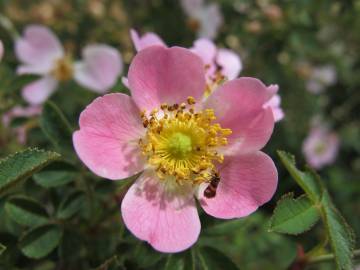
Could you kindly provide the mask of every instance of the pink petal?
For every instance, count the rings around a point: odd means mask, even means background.
[[[145,172],[128,191],[122,202],[121,209],[124,222],[127,227],[134,235],[142,240],[149,242],[156,250],[163,252],[179,252],[188,248],[197,241],[200,231],[201,226],[195,203],[191,189],[185,190],[180,194],[167,188],[166,182],[161,183],[154,175],[149,172]]]
[[[221,179],[217,189],[216,196],[212,198],[207,198],[202,195],[206,186],[202,186],[199,192],[200,203],[203,208],[208,214],[218,218],[222,218],[227,219],[243,217],[252,213],[260,206],[269,201],[272,197],[276,190],[278,179],[277,169],[269,156],[261,152],[258,152],[247,155],[240,155],[229,157],[225,157],[225,161],[219,169],[219,173]]]
[[[267,91],[268,91],[270,96],[272,96],[276,94],[277,94],[277,93],[279,90],[279,86],[276,84],[272,84],[267,87]]]
[[[275,94],[269,101],[264,104],[264,108],[271,108],[271,110],[272,110],[275,122],[277,122],[283,119],[285,115],[283,111],[280,106],[281,102],[281,98],[279,95]]]
[[[53,77],[49,76],[46,76],[33,82],[25,86],[22,90],[22,95],[25,100],[29,103],[33,105],[38,105],[46,101],[55,90],[56,90],[58,83]]]
[[[27,65],[32,65],[36,67],[36,70],[41,70],[43,74],[51,70],[53,66],[55,60],[63,57],[64,53],[63,48],[57,37],[55,36],[51,30],[46,27],[39,25],[31,25],[26,28],[22,37],[16,40],[15,47],[15,52],[18,59],[22,62]]]
[[[242,63],[240,58],[237,54],[232,51],[228,49],[219,49],[217,54],[216,61],[218,65],[222,68],[222,74],[224,75],[230,80],[237,78],[239,74],[242,69]]]
[[[223,17],[219,6],[217,3],[213,3],[206,6],[204,5],[201,9],[197,11],[197,14],[194,14],[194,18],[198,20],[200,24],[200,28],[198,32],[198,36],[213,39],[217,36],[220,27],[223,23]]]
[[[139,172],[143,169],[144,163],[139,148],[138,141],[142,136],[145,131],[140,120],[140,113],[131,98],[124,94],[117,93],[103,96],[96,99],[81,113],[79,122],[80,130],[76,131],[73,136],[73,141],[75,149],[78,155],[88,168],[96,174],[102,177],[114,180],[126,178]]]
[[[4,113],[2,117],[2,121],[4,125],[4,126],[8,127],[11,122],[14,118],[25,117],[30,117],[40,115],[42,110],[41,106],[30,106],[26,107],[16,106],[10,110]]]
[[[283,119],[285,115],[281,107],[280,108],[281,102],[281,97],[277,93],[279,89],[279,87],[277,84],[273,84],[267,87],[267,89],[268,93],[271,98],[265,103],[263,107],[266,108],[271,108],[272,110],[275,122],[277,122]]]
[[[120,74],[122,70],[122,60],[120,55],[118,51],[110,46],[104,45],[90,45],[85,47],[83,51],[83,56],[84,60],[75,64],[75,72],[74,77],[77,82],[81,85],[94,91],[98,93],[103,93],[110,89],[116,83],[117,79]]]
[[[201,39],[197,39],[194,43],[194,46],[190,49],[192,52],[196,54],[203,60],[204,64],[210,65],[214,62],[217,51],[216,45],[210,40],[205,38],[199,38]]]
[[[125,87],[129,88],[129,85],[128,78],[124,76],[121,78],[122,83]]]
[[[265,146],[272,133],[274,125],[274,121],[273,114],[270,108],[263,108],[264,103],[268,100],[269,96],[265,86],[262,82],[254,78],[243,77],[225,83],[208,98],[205,103],[205,107],[214,109],[217,118],[216,120],[222,127],[231,129],[232,133],[229,137],[229,143],[227,146],[227,154],[234,152],[249,153],[260,149]]]
[[[132,95],[136,103],[141,110],[151,110],[160,106],[160,104],[165,102],[171,104],[184,102],[188,96],[193,96],[198,101],[203,94],[205,87],[205,77],[203,64],[200,58],[186,49],[178,47],[167,48],[159,46],[152,46],[141,51],[135,56],[130,66],[128,75],[129,83]]]
[[[204,2],[203,0],[181,0],[181,5],[185,13],[189,16],[194,16],[197,12],[203,8]]]
[[[1,62],[4,52],[4,47],[2,42],[0,39],[0,62]]]
[[[147,33],[145,33],[141,38],[139,35],[134,29],[131,29],[130,32],[131,38],[137,52],[138,52],[150,46],[156,45],[165,46],[166,48],[166,45],[160,37],[156,34],[151,32]]]

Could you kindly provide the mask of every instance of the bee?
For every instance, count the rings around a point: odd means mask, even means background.
[[[218,173],[216,172],[215,171],[210,179],[210,182],[208,186],[204,191],[204,196],[207,198],[212,198],[216,196],[216,192],[218,185],[220,181],[220,177]]]

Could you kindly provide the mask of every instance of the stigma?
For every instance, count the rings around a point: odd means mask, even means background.
[[[185,103],[177,104],[163,104],[158,108],[148,113],[144,110],[141,114],[143,125],[147,130],[145,136],[139,140],[139,145],[144,156],[146,157],[148,165],[154,169],[161,180],[173,180],[180,185],[185,184],[190,184],[197,185],[204,182],[209,182],[213,174],[216,169],[216,165],[223,162],[224,156],[219,153],[219,149],[227,144],[227,137],[233,132],[229,129],[223,128],[215,121],[217,120],[213,109],[196,110],[195,105],[195,99],[189,96]]]

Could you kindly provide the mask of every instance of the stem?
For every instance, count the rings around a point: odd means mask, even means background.
[[[331,254],[326,254],[314,257],[308,259],[308,264],[314,264],[329,261],[333,260],[335,256],[333,253],[329,253]],[[360,257],[360,249],[356,249],[358,250],[354,250],[353,254],[354,258]]]
[[[16,29],[15,28],[13,24],[7,17],[0,13],[0,26],[4,28],[11,36],[13,40],[15,40],[20,36]]]
[[[103,263],[94,270],[107,270],[112,263],[117,260],[117,255],[114,255],[108,259]]]

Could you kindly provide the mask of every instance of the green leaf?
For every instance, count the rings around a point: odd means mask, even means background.
[[[143,243],[138,244],[138,245],[133,252],[133,258],[136,258],[136,264],[140,267],[145,269],[155,264],[163,258],[163,254],[155,251],[154,249],[147,244],[142,242]]]
[[[68,196],[64,198],[64,199],[60,204],[59,208],[57,212],[57,217],[60,219],[66,219],[70,218],[79,211],[82,207],[85,200],[85,195],[81,192],[75,192],[73,193],[72,193]]]
[[[299,234],[304,232],[308,230],[319,220],[320,216],[319,209],[314,205],[313,205],[306,195],[302,196],[296,199],[293,198],[293,194],[290,193],[282,197],[278,202],[270,221],[270,231],[273,231],[281,233],[294,234]]]
[[[223,269],[230,270],[237,270],[239,269],[235,263],[228,257],[224,254],[218,250],[210,247],[203,247],[198,249],[196,253],[201,267],[200,269],[213,270]]]
[[[168,255],[168,256],[165,261],[165,266],[164,264],[163,270],[185,270],[185,262],[183,257],[176,255]]]
[[[45,135],[46,135],[52,144],[60,151],[72,150],[72,130],[71,126],[66,118],[59,108],[51,101],[48,101],[44,104],[42,114],[40,118],[40,126]]]
[[[330,242],[331,248],[334,254],[337,269],[342,270],[349,270],[353,269],[352,262],[352,254],[355,242],[354,234],[351,228],[333,204],[327,190],[322,184],[318,175],[309,167],[305,173],[296,168],[294,158],[290,155],[280,151],[277,151],[282,161],[294,179],[304,190],[313,204],[319,205],[322,220],[325,225],[328,238]]]
[[[42,258],[46,256],[54,250],[58,245],[60,241],[62,236],[62,230],[58,225],[50,224],[46,225],[32,229],[23,236],[20,241],[19,246],[23,254],[28,257],[36,259]]]
[[[67,171],[63,170],[53,171],[46,170],[38,173],[33,176],[34,181],[41,186],[45,188],[57,187],[60,186],[65,185],[74,180],[76,174],[75,172]]]
[[[76,227],[74,231],[71,231],[70,228],[64,230],[63,237],[58,249],[58,253],[61,260],[68,262],[69,261],[75,261],[81,257],[81,254],[83,254],[87,251],[83,242],[87,240],[83,238],[80,232],[75,231]]]
[[[46,151],[35,149],[28,149],[21,152],[16,153],[7,157],[7,158],[0,160],[0,194],[15,185],[29,177],[33,174],[47,165],[51,162],[59,158],[61,156],[54,152]]]
[[[33,178],[36,183],[41,186],[45,188],[50,188],[65,185],[73,181],[76,176],[76,171],[74,167],[69,164],[61,162],[55,162],[40,172],[33,175]]]
[[[6,246],[4,246],[4,245],[0,243],[0,257],[5,250],[6,250]]]
[[[219,235],[222,236],[229,233],[234,232],[232,231],[243,229],[246,224],[249,221],[246,219],[236,219],[232,220],[222,220],[216,224],[205,228],[204,233],[208,235],[213,236]]]
[[[305,172],[301,171],[296,168],[295,160],[294,156],[290,154],[283,151],[277,151],[278,154],[283,164],[289,172],[290,174],[297,183],[305,192],[308,196],[311,201],[316,204],[320,203],[323,189],[318,177],[309,171]]]
[[[28,226],[37,226],[43,224],[47,222],[49,217],[45,208],[41,204],[34,200],[30,198],[23,196],[17,196],[11,198],[7,201],[5,205],[5,209],[10,218],[16,222],[21,225]]]
[[[353,269],[352,259],[352,255],[355,243],[355,236],[353,231],[338,210],[334,206],[328,193],[325,191],[323,198],[323,213],[325,226],[329,237],[330,242],[335,258],[337,269],[345,270],[349,270]]]

